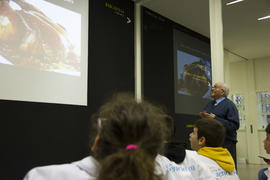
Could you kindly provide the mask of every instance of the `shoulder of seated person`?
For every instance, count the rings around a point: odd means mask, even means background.
[[[80,178],[78,179],[84,180],[89,179],[89,174],[85,171],[79,168],[77,165],[73,164],[61,164],[57,165],[54,165],[42,166],[31,169],[27,174],[24,179],[25,180],[37,180],[35,179],[44,180],[56,180],[54,179],[61,180],[71,180],[75,178]]]

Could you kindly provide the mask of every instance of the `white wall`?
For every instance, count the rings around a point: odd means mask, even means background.
[[[270,80],[269,82],[270,74],[270,57],[267,58],[259,59],[254,60],[255,78],[256,91],[270,91]]]
[[[269,82],[270,74],[270,57],[267,58],[259,59],[254,60],[255,78],[255,82],[256,92],[263,91],[270,91],[270,80]],[[263,139],[264,141],[266,135],[265,131],[261,129],[262,130],[258,130],[258,134],[259,152],[260,155],[270,158],[270,155],[267,155],[264,149],[263,143]],[[261,163],[264,164],[263,160],[260,160]]]
[[[247,92],[247,76],[246,72],[247,66],[246,60],[239,57],[227,51],[224,51],[224,58],[225,78],[225,83],[227,83],[230,87],[230,92],[229,97],[233,94],[243,94],[246,98]],[[245,129],[238,130],[237,156],[237,160],[240,162],[245,162],[248,158],[248,154],[246,145],[247,143],[246,133],[246,129]]]
[[[250,60],[246,60],[231,53],[225,50],[224,55],[225,81],[230,87],[230,95],[235,94],[242,94],[245,96],[246,116],[246,128],[238,130],[237,157],[237,158],[240,163],[246,160],[250,163],[261,164],[266,164],[256,156],[261,155],[267,156],[263,147],[263,139],[265,138],[265,134],[264,130],[258,129],[257,117],[256,92],[261,91],[270,91],[270,83],[268,80],[270,76],[270,57],[261,59]],[[254,130],[251,134],[251,124]]]

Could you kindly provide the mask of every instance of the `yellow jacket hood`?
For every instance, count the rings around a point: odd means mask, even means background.
[[[234,161],[230,153],[226,148],[218,147],[203,147],[198,150],[198,154],[205,156],[217,162],[221,168],[222,168],[226,171],[230,173],[234,171],[235,167]]]

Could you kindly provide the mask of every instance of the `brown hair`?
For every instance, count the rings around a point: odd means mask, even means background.
[[[145,180],[160,179],[160,177],[154,173],[155,169],[155,158],[158,153],[162,152],[163,148],[163,142],[167,136],[166,135],[167,130],[166,121],[167,115],[159,108],[145,101],[138,103],[136,102],[131,94],[121,93],[116,95],[109,101],[100,108],[99,113],[100,126],[98,132],[100,138],[95,156],[100,163],[100,166],[98,178],[100,180],[122,180],[126,179],[131,180]],[[138,150],[134,149],[126,150],[125,147],[130,144],[138,145]]]
[[[206,142],[205,146],[212,147],[218,147],[222,146],[223,143],[225,138],[226,132],[225,127],[218,121],[214,119],[210,118],[205,118],[195,121],[194,126],[194,127],[198,129],[198,139],[202,138],[200,137],[205,137],[206,141]]]
[[[270,134],[270,124],[268,124],[265,130],[267,134]]]

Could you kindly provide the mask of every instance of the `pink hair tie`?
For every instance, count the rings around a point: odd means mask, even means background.
[[[138,148],[138,146],[133,144],[128,144],[130,145],[127,145],[125,149],[128,150],[133,149],[137,150]]]

